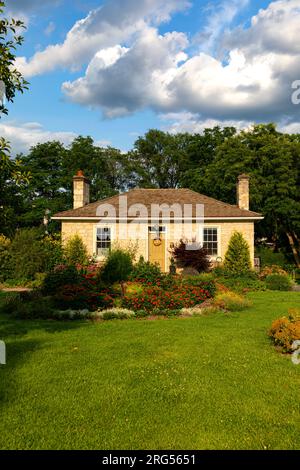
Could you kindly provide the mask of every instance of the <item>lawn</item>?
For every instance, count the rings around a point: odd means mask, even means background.
[[[226,316],[220,314],[208,317],[151,321],[141,320],[114,321],[99,323],[12,320],[2,315],[0,319],[0,339],[6,340],[8,353],[7,366],[0,366],[0,449],[300,449],[300,367],[293,364],[290,357],[281,355],[272,347],[266,333],[273,319],[286,314],[288,308],[300,306],[300,293],[261,292],[249,294],[254,302],[253,308]]]

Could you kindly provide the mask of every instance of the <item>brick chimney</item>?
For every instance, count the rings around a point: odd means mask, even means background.
[[[89,204],[90,194],[90,182],[84,175],[83,171],[79,170],[75,176],[73,178],[73,209],[76,209],[84,206],[88,204]]]
[[[249,210],[249,182],[250,178],[249,176],[245,174],[241,174],[238,178],[237,189],[237,204],[239,208],[245,210]]]

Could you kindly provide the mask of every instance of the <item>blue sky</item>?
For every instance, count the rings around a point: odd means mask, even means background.
[[[126,150],[132,146],[138,135],[142,135],[150,128],[159,128],[173,132],[199,132],[207,126],[232,124],[244,128],[254,122],[275,121],[284,130],[300,132],[299,107],[291,106],[290,97],[291,82],[300,78],[300,50],[299,46],[300,0],[285,0],[278,2],[250,0],[229,0],[208,2],[204,0],[57,0],[40,2],[36,0],[7,0],[7,9],[15,17],[23,17],[28,26],[23,47],[18,50],[17,65],[31,83],[29,91],[17,96],[14,103],[9,106],[9,117],[1,118],[0,133],[12,142],[14,152],[24,151],[39,141],[58,139],[68,144],[76,135],[91,135],[100,145],[110,145]]]

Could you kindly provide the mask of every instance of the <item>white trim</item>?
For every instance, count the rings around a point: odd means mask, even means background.
[[[93,227],[93,247],[95,256],[98,261],[103,261],[105,258],[105,256],[97,256],[97,228],[110,228],[111,232],[111,247],[113,244],[114,239],[115,241],[115,228],[113,224],[103,223],[98,223],[100,224],[95,224]]]
[[[212,260],[216,260],[218,257],[222,257],[221,247],[222,247],[221,239],[222,235],[222,226],[220,225],[208,226],[204,224],[203,227],[203,232],[205,228],[210,229],[217,229],[217,233],[218,253],[217,255],[210,255],[210,257]],[[203,240],[204,242],[204,238],[203,236]]]

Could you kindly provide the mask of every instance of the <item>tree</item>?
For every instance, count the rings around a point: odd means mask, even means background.
[[[83,265],[87,264],[88,260],[88,256],[86,247],[81,237],[77,234],[70,238],[69,238],[64,248],[64,256],[67,264],[72,265]]]
[[[23,204],[23,199],[20,191],[28,184],[30,177],[29,172],[25,171],[19,159],[13,160],[10,156],[10,145],[2,138],[0,138],[0,232],[6,236],[12,236],[17,226],[17,215],[21,212]]]
[[[0,80],[4,83],[5,87],[4,93],[7,100],[13,103],[13,100],[17,91],[23,93],[23,89],[27,89],[28,82],[23,77],[21,73],[16,69],[14,65],[16,57],[15,54],[16,47],[22,45],[24,38],[18,34],[19,30],[26,27],[21,20],[2,18],[0,20]],[[3,102],[0,104],[0,113],[8,114],[8,111]],[[4,1],[0,1],[0,15],[4,14],[5,3]]]
[[[300,192],[299,188],[300,146],[299,140],[292,136],[278,132],[274,124],[262,125],[255,125],[251,131],[244,131],[225,140],[216,150],[215,158],[197,180],[193,189],[231,204],[236,204],[236,186],[238,174],[247,172],[250,176],[250,209],[262,213],[265,220],[256,225],[256,234],[258,238],[266,238],[273,243],[276,251],[282,247],[293,254],[296,263],[300,268],[300,244],[299,240],[300,226]]]
[[[30,179],[29,184],[24,187],[22,191],[23,203],[23,210],[19,218],[19,222],[24,226],[31,225],[38,226],[42,224],[46,209],[50,211],[50,215],[70,208],[72,201],[72,193],[70,187],[68,192],[64,187],[66,174],[64,167],[65,155],[67,151],[61,143],[57,141],[52,141],[37,145],[31,148],[28,155],[20,155],[20,161],[23,166],[30,174]],[[72,181],[71,173],[68,180]]]
[[[127,251],[117,249],[110,252],[108,257],[101,273],[101,278],[104,282],[108,284],[112,284],[118,282],[121,286],[123,297],[125,294],[126,286],[126,282],[133,270],[133,263],[131,254]]]
[[[13,19],[1,18],[0,21],[0,85],[2,96],[0,96],[0,114],[9,114],[4,102],[5,97],[9,102],[13,102],[15,95],[17,91],[22,92],[26,89],[28,84],[19,71],[14,66],[16,57],[15,54],[16,47],[21,45],[23,41],[23,37],[18,35],[18,31],[25,27],[22,21]],[[19,187],[28,181],[28,174],[24,173],[19,161],[10,159],[10,144],[0,137],[0,222],[1,232],[7,235],[11,235],[15,228],[15,209],[20,204]],[[4,14],[5,2],[0,1],[0,15]]]
[[[142,187],[165,188],[177,188],[180,184],[182,174],[187,168],[186,144],[188,139],[188,134],[182,134],[174,135],[157,130],[152,129],[143,137],[141,137],[135,142],[134,149],[130,156],[131,160],[135,162],[138,184]]]
[[[12,267],[12,278],[16,280],[33,280],[36,274],[39,273],[44,272],[45,266],[45,259],[42,247],[42,234],[40,230],[35,228],[26,228],[17,231],[9,249]]]
[[[229,273],[233,275],[241,275],[249,273],[251,269],[251,265],[249,245],[240,232],[235,232],[231,237],[225,257],[224,264],[224,269]]]
[[[193,247],[191,243],[182,240],[177,244],[176,244],[172,250],[172,255],[174,258],[177,266],[181,268],[192,268],[200,272],[207,272],[211,267],[211,263],[207,251],[203,247],[197,246]]]

